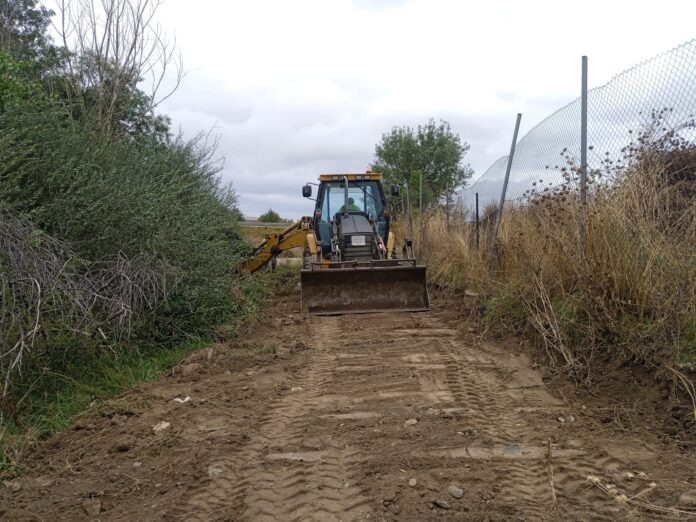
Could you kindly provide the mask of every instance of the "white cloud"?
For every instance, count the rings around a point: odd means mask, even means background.
[[[665,0],[657,10],[652,2],[580,2],[520,1],[462,2],[439,0],[260,0],[254,1],[170,0],[162,7],[160,23],[175,35],[189,73],[178,92],[161,107],[188,136],[213,128],[221,135],[220,154],[226,158],[223,177],[235,183],[244,213],[256,216],[271,206],[290,218],[311,212],[311,203],[300,198],[300,186],[322,172],[361,170],[372,160],[375,142],[394,125],[425,123],[430,117],[447,119],[472,149],[467,159],[478,173],[507,151],[516,112],[523,112],[523,132],[578,94],[580,54],[590,55],[590,85],[599,85],[623,69],[692,37],[696,4]]]

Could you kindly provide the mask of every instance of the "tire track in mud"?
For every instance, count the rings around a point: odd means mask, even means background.
[[[307,451],[303,449],[307,444],[305,436],[312,415],[320,403],[319,398],[335,378],[337,366],[337,355],[331,352],[336,339],[341,337],[340,317],[322,317],[312,321],[312,330],[316,351],[311,357],[308,376],[298,384],[298,390],[286,409],[284,404],[272,414],[274,418],[278,415],[292,420],[293,428],[290,432],[280,423],[272,423],[274,427],[265,434],[265,446],[281,446],[284,451],[266,455],[266,461],[272,461],[272,465],[263,470],[256,469],[250,475],[251,491],[246,500],[248,507],[246,515],[249,520],[353,520],[366,515],[366,500],[360,489],[351,484],[350,470],[358,455],[356,451],[336,441],[314,441],[315,449]]]
[[[602,451],[590,452],[580,447],[575,449],[562,448],[554,450],[545,434],[553,432],[549,423],[532,425],[518,414],[531,402],[525,393],[525,386],[509,386],[511,376],[517,370],[501,365],[501,352],[489,348],[477,349],[465,343],[451,341],[438,346],[438,353],[446,362],[446,386],[454,397],[454,406],[466,406],[466,419],[485,435],[485,442],[466,447],[466,456],[470,458],[486,458],[493,469],[500,499],[516,506],[520,512],[539,520],[551,519],[557,514],[567,520],[615,520],[618,515],[633,520],[641,520],[641,514],[630,506],[619,504],[592,486],[587,477],[597,477],[607,484],[612,484],[614,472],[628,469],[628,464],[618,459],[605,456]],[[535,395],[543,410],[553,415],[562,402],[549,396],[540,381],[527,389],[540,388]],[[555,467],[553,485],[559,506],[556,514],[551,487],[549,466]],[[543,450],[545,441],[551,449]],[[449,454],[457,454],[456,449]]]
[[[527,357],[515,347],[481,342],[446,303],[435,301],[431,312],[301,318],[295,311],[295,297],[288,297],[265,320],[278,328],[252,332],[249,339],[214,357],[210,365],[189,374],[173,375],[121,399],[119,403],[147,399],[148,404],[124,421],[119,414],[107,419],[97,412],[80,425],[86,428],[65,433],[59,445],[47,447],[18,492],[0,490],[0,504],[11,504],[7,516],[0,505],[0,516],[13,520],[85,520],[84,500],[103,490],[100,519],[190,521],[382,520],[553,521],[696,520],[696,516],[654,511],[617,499],[622,494],[665,507],[681,506],[679,496],[694,487],[693,453],[644,430],[617,429],[608,421],[603,401],[593,412],[593,402],[569,404],[552,396]],[[80,463],[79,474],[71,470],[51,475],[55,485],[43,486],[48,470],[58,461]],[[153,425],[163,419],[172,420],[169,434],[153,434]],[[124,434],[133,438],[129,452],[113,451]],[[272,342],[279,347],[277,354],[253,351]],[[191,394],[187,405],[172,405],[173,398]],[[462,498],[449,494],[452,483],[462,489]]]
[[[557,437],[557,418],[567,405],[547,393],[545,385],[526,359],[463,336],[435,311],[425,314],[372,314],[338,317],[312,317],[309,321],[309,342],[316,348],[306,357],[307,365],[289,384],[290,390],[270,405],[266,420],[243,448],[210,464],[214,475],[193,496],[183,511],[197,514],[189,520],[237,519],[235,513],[247,520],[366,520],[369,514],[389,520],[428,519],[427,505],[432,491],[447,488],[443,476],[466,486],[468,480],[479,485],[474,497],[466,499],[494,512],[519,515],[526,520],[656,520],[660,517],[617,502],[587,479],[594,476],[604,484],[616,484],[632,463],[587,440]],[[404,482],[404,461],[409,465],[414,458],[413,474],[423,478],[428,490],[399,489],[405,511],[387,511],[385,500],[394,497],[394,483]],[[648,473],[645,479],[619,485],[628,497],[645,489]],[[413,416],[421,419],[415,432],[403,427],[404,420]]]
[[[467,406],[466,417],[469,424],[475,428],[479,441],[475,441],[465,448],[464,458],[483,458],[490,461],[501,500],[516,505],[523,514],[540,519],[550,514],[552,499],[545,467],[540,458],[528,458],[524,453],[526,445],[517,437],[521,423],[511,415],[511,398],[500,392],[505,389],[506,375],[494,360],[481,351],[472,351],[470,347],[456,342],[449,342],[437,349],[446,358],[447,375],[446,384],[453,393],[456,406]],[[449,454],[462,455],[456,449]]]
[[[182,510],[190,521],[233,520],[236,513],[243,511],[246,520],[361,520],[367,513],[367,500],[360,489],[351,484],[351,470],[360,458],[356,451],[335,441],[316,444],[308,449],[305,434],[311,422],[311,415],[318,406],[327,386],[333,381],[338,359],[331,351],[332,343],[340,334],[340,319],[333,317],[318,319],[312,327],[316,349],[307,360],[307,365],[291,383],[290,390],[270,405],[267,417],[248,443],[237,451],[213,462],[209,467],[209,478],[191,497]]]
[[[359,397],[363,409],[375,410],[386,417],[389,409],[398,407],[394,402],[403,399],[419,408],[420,413],[439,409],[450,417],[455,416],[459,428],[468,427],[475,437],[463,446],[447,444],[430,449],[415,448],[410,454],[423,458],[435,458],[431,469],[421,470],[427,475],[436,475],[444,457],[453,475],[467,476],[470,461],[484,462],[491,476],[489,487],[495,499],[529,520],[552,520],[557,516],[564,520],[648,520],[661,518],[617,501],[594,486],[588,477],[596,477],[606,484],[611,484],[630,468],[629,462],[608,456],[602,448],[593,448],[585,441],[570,441],[570,445],[553,442],[558,413],[565,408],[563,402],[549,395],[538,374],[530,369],[527,360],[513,361],[510,355],[495,347],[462,341],[457,331],[446,327],[435,313],[415,316],[407,327],[392,329],[396,345],[380,347],[375,353],[353,354],[352,363],[368,370],[367,387],[376,392],[370,397]],[[361,328],[353,338],[356,343],[374,338],[392,317],[361,317]],[[408,368],[419,388],[415,390],[401,380],[385,378],[385,369],[400,366]],[[646,481],[621,484],[629,497],[645,488]],[[404,437],[395,435],[393,444]],[[550,470],[554,474],[552,492]],[[368,453],[366,460],[377,457]]]

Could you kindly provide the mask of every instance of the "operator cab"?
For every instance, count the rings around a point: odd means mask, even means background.
[[[389,231],[389,220],[381,180],[381,175],[369,172],[365,174],[321,175],[314,213],[314,227],[317,237],[317,243],[321,245],[323,256],[331,253],[331,240],[333,227],[338,224],[342,224],[344,233],[350,234],[353,228],[355,233],[364,228],[364,222],[374,223],[381,240],[385,241]],[[311,195],[311,187],[306,185],[303,189],[303,194],[306,198]]]

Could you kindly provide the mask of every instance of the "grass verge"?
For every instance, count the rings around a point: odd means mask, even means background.
[[[290,265],[279,265],[276,272],[263,272],[249,276],[237,287],[236,299],[239,304],[236,313],[207,337],[194,337],[176,346],[141,346],[117,352],[103,351],[82,354],[80,358],[73,358],[63,363],[60,372],[52,371],[48,368],[36,369],[23,379],[23,406],[21,412],[0,428],[0,480],[11,478],[17,471],[17,462],[24,452],[31,449],[37,442],[69,426],[82,412],[100,402],[118,395],[140,383],[159,379],[164,371],[174,366],[192,352],[209,346],[215,341],[222,341],[233,338],[254,323],[262,313],[273,295],[290,293],[299,280],[297,268]]]

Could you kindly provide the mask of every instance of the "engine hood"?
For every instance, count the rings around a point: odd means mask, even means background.
[[[366,216],[361,214],[349,214],[340,216],[340,229],[342,235],[364,234],[365,235],[373,233],[373,228]]]

